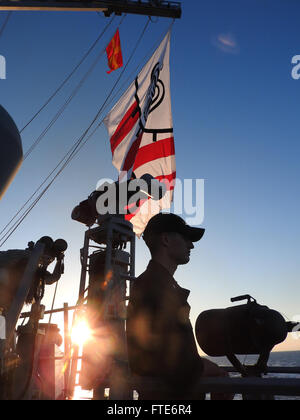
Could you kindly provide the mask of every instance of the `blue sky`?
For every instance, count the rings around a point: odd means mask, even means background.
[[[180,179],[205,179],[205,218],[203,225],[207,230],[205,237],[194,249],[190,264],[179,269],[175,277],[181,285],[191,290],[192,322],[205,309],[229,307],[231,297],[247,293],[253,295],[258,301],[282,312],[290,319],[300,314],[299,253],[299,157],[300,153],[298,123],[299,115],[300,81],[292,78],[292,57],[300,53],[298,26],[300,6],[297,0],[251,0],[205,1],[183,0],[183,18],[174,24],[171,48],[171,89],[177,160],[177,174]],[[1,103],[12,115],[21,129],[74,67],[96,38],[108,20],[92,12],[14,12],[0,40],[0,54],[7,59],[7,80],[0,80]],[[77,297],[80,273],[79,250],[83,246],[84,226],[72,221],[70,216],[73,207],[86,198],[102,177],[116,179],[117,174],[112,165],[108,137],[102,126],[59,178],[2,249],[24,248],[28,241],[47,235],[64,238],[70,243],[66,258],[66,273],[59,286],[56,307],[66,302],[74,304]],[[1,203],[1,229],[43,180],[90,123],[121,71],[106,75],[107,63],[104,55],[96,68],[63,115],[24,164]],[[96,49],[64,88],[41,114],[21,135],[25,152],[52,118],[98,54],[108,43],[120,21],[118,16]],[[146,54],[157,44],[170,24],[169,20],[154,19],[120,83],[133,75]],[[124,60],[128,58],[147,20],[141,16],[127,16],[120,28]],[[150,257],[143,241],[137,241],[137,275],[144,270]],[[300,341],[291,339],[284,348],[300,350]],[[53,294],[53,287],[49,287],[44,301],[49,307]],[[0,27],[7,14],[0,12]]]

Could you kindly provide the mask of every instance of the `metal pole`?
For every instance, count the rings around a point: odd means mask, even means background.
[[[78,345],[73,344],[73,346],[70,345],[70,364],[68,367],[68,373],[66,395],[67,399],[72,399],[74,395],[74,392],[76,384],[76,378],[78,365],[79,347]],[[88,268],[89,251],[90,231],[91,230],[85,231],[84,248],[82,249],[81,262],[82,267],[81,270],[81,276],[80,281],[79,294],[78,305],[81,305],[83,302],[86,283],[86,276]],[[76,309],[73,316],[72,328],[76,319]],[[73,351],[71,355],[72,349]]]
[[[38,357],[38,373],[42,383],[42,399],[45,400],[51,400],[51,401],[56,399],[56,381],[55,368],[56,364],[55,355],[55,346],[56,342],[55,331],[55,327],[58,331],[57,327],[53,325],[49,324],[46,326],[44,326],[45,335],[42,341]]]
[[[108,223],[106,241],[106,246],[105,265],[105,280],[107,277],[112,268],[112,250],[113,234],[112,219],[110,219]]]
[[[136,237],[134,236],[131,240],[130,258],[130,276],[131,278],[135,278],[135,255],[136,241]]]
[[[5,340],[0,339],[0,401],[4,398],[3,395],[3,394],[5,390],[4,374],[4,370],[5,364],[4,365],[5,349]]]
[[[0,308],[0,383],[1,381],[1,376],[3,375],[4,371],[5,347],[6,331],[6,320],[4,316],[2,316],[2,311]],[[0,384],[0,395],[1,393],[1,382]],[[1,394],[0,396],[0,401],[1,399]]]
[[[68,393],[68,382],[69,378],[70,362],[70,349],[69,328],[69,310],[68,303],[64,303],[64,400]]]
[[[82,265],[80,282],[79,297],[79,304],[83,300],[86,282],[86,275],[88,266],[89,248],[89,239],[90,241],[89,234],[89,230],[85,232],[85,234],[84,245],[81,262]]]
[[[74,395],[74,392],[76,384],[76,378],[78,365],[79,347],[78,345],[73,345],[73,353],[71,356],[69,372],[67,395],[67,399],[72,399]]]
[[[65,311],[65,308],[58,308],[60,309],[56,309],[47,311],[44,312],[44,315],[51,314],[60,313]],[[71,311],[82,308],[85,308],[85,305],[77,305],[75,306],[68,306],[68,311]],[[28,318],[29,317],[31,313],[29,312],[25,312],[20,315],[20,319],[24,318]]]

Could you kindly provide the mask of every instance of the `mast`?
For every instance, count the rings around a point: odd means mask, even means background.
[[[43,0],[19,0],[17,3],[13,0],[5,0],[0,2],[0,11],[12,11],[14,10],[21,11],[102,11],[107,18],[113,13],[117,15],[122,15],[122,13],[143,15],[157,17],[162,17],[178,19],[181,18],[182,11],[181,7],[181,3],[172,1],[158,0],[110,0],[106,1],[96,0],[79,1],[73,0],[67,1],[51,0],[47,1]]]

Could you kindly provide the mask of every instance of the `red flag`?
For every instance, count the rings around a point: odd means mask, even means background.
[[[113,71],[123,66],[123,59],[122,55],[120,37],[119,30],[118,28],[114,36],[109,44],[106,49],[108,60],[108,64],[111,70],[106,73],[110,74]]]

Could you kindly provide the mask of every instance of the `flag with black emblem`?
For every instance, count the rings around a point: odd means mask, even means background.
[[[166,184],[167,192],[163,199],[157,202],[149,198],[140,202],[139,208],[125,217],[134,225],[134,230],[138,236],[142,234],[150,218],[164,209],[170,208],[173,197],[176,175],[175,150],[171,107],[170,84],[170,69],[169,65],[171,32],[169,31],[154,54],[119,101],[105,119],[105,123],[109,133],[114,166],[119,170],[119,181],[125,181],[134,178],[139,178],[148,173],[161,182]]]

